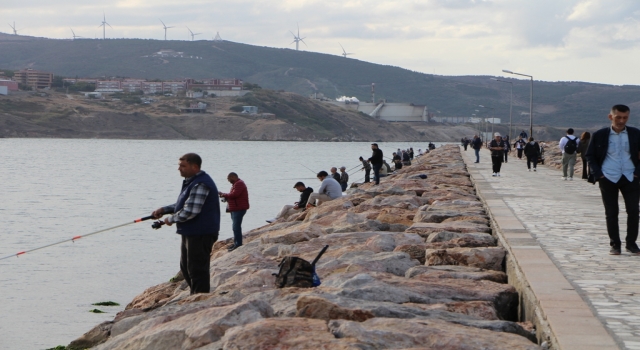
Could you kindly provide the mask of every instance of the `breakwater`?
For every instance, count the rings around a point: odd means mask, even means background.
[[[457,146],[443,146],[420,158],[394,175],[384,178],[379,186],[366,184],[348,191],[349,195],[321,205],[287,221],[281,221],[247,232],[244,246],[232,252],[226,252],[227,241],[216,242],[211,258],[211,293],[190,296],[186,284],[180,281],[169,282],[149,288],[136,298],[113,320],[99,325],[72,343],[68,347],[106,349],[169,349],[300,348],[363,349],[422,347],[437,349],[538,349],[530,324],[516,322],[519,297],[514,287],[508,284],[504,268],[505,249],[497,246],[486,211],[476,194]],[[273,275],[282,257],[293,255],[311,260],[326,243],[330,248],[319,262],[317,270],[323,284],[316,288],[275,288]]]

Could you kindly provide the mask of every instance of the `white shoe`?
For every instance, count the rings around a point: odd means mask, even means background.
[[[573,177],[569,177],[568,179],[569,181],[573,181]]]
[[[528,172],[531,172],[531,169],[528,169]]]
[[[500,177],[501,176],[500,173],[497,173],[497,176]]]
[[[535,173],[537,171],[535,167],[533,170]]]
[[[493,173],[492,176],[495,177],[497,176],[497,173]]]
[[[272,223],[278,220],[275,218],[271,219],[265,221],[268,223]]]
[[[566,181],[567,179],[567,177],[562,177],[562,180]]]

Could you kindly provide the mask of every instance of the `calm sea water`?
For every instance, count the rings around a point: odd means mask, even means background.
[[[210,174],[221,191],[228,191],[230,187],[225,175],[234,170],[248,184],[251,206],[242,225],[245,231],[261,226],[278,212],[282,205],[294,202],[299,197],[292,185],[299,180],[317,189],[319,185],[314,172],[344,165],[349,169],[358,165],[358,156],[371,157],[369,143],[240,142],[32,139],[0,139],[0,183],[1,187],[0,218],[0,257],[125,223],[146,215],[158,207],[175,201],[182,182],[176,167],[180,155],[194,151],[203,157],[203,169]],[[135,296],[150,286],[167,281],[179,270],[179,237],[172,226],[153,231],[149,222],[143,222],[9,259],[0,261],[0,349],[43,349],[66,344],[101,322],[112,319]],[[90,313],[92,302],[113,301],[120,303],[120,307],[99,307],[105,314]],[[223,212],[220,239],[232,237],[230,217]],[[379,143],[386,155],[391,155],[392,150],[411,147],[408,143]],[[363,178],[363,172],[351,171],[351,181]],[[426,148],[426,144],[412,144],[415,150]]]

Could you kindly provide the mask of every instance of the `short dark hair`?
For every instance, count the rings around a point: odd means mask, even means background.
[[[362,156],[359,157],[360,160],[364,160]]]
[[[630,112],[630,108],[628,106],[620,104],[616,104],[618,105],[614,105],[611,109],[611,112],[616,111],[624,113],[629,112]]]
[[[201,157],[198,154],[194,153],[188,153],[179,158],[180,161],[185,161],[190,164],[194,164],[198,166],[199,167],[201,167],[202,161]]]
[[[378,144],[377,143],[373,143],[370,145],[376,145],[374,146],[378,147]]]
[[[233,176],[232,177],[238,178],[238,177],[237,173],[233,172],[231,172],[227,175],[229,176]]]
[[[295,185],[293,187],[295,188],[299,186],[301,186],[306,187],[304,183],[299,181],[300,182],[295,183]]]
[[[574,131],[574,130],[573,128],[569,128],[567,131],[568,136],[569,135],[573,135]]]
[[[534,141],[534,137],[532,136],[530,137],[529,138],[530,143],[532,141]]]
[[[317,177],[327,177],[328,175],[328,173],[327,172],[323,170],[324,171],[321,171],[317,173]]]

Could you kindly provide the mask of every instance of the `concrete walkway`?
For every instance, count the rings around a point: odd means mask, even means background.
[[[610,256],[603,208],[598,187],[578,178],[573,181],[562,181],[560,171],[539,164],[537,172],[527,172],[526,161],[511,156],[508,163],[503,164],[500,177],[492,177],[491,162],[488,149],[481,150],[480,163],[476,164],[473,150],[461,151],[479,192],[487,204],[501,231],[506,232],[506,239],[520,265],[524,264],[525,275],[538,299],[538,303],[563,349],[609,348],[640,349],[640,256],[634,256],[624,251],[621,256]],[[620,231],[625,232],[626,214],[621,200]],[[544,265],[550,259],[549,266]]]

